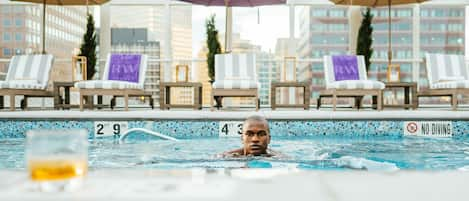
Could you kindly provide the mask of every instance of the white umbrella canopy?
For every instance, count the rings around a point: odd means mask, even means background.
[[[388,8],[388,65],[390,65],[392,60],[391,35],[391,6],[394,5],[401,5],[406,4],[421,3],[430,0],[329,0],[332,2],[337,5],[348,5],[353,6],[351,5],[359,6],[374,7],[387,6]]]
[[[42,53],[44,54],[46,53],[45,48],[45,26],[46,6],[47,4],[51,5],[68,6],[76,6],[83,5],[81,6],[87,5],[85,6],[92,5],[101,5],[111,0],[9,0],[12,1],[23,2],[38,3],[43,4],[43,8],[42,27]]]

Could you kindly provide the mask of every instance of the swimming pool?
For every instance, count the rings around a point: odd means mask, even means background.
[[[91,170],[108,169],[174,169],[197,168],[242,168],[246,167],[259,168],[296,168],[306,170],[350,170],[354,169],[377,171],[412,170],[464,170],[469,168],[469,141],[464,138],[432,138],[410,137],[393,138],[385,137],[362,138],[356,137],[272,137],[271,148],[284,154],[286,156],[269,158],[261,157],[235,158],[220,158],[217,154],[240,147],[240,138],[215,138],[211,137],[199,138],[187,138],[177,142],[148,138],[142,133],[133,133],[123,144],[112,138],[90,139],[89,156],[89,165]],[[0,169],[24,169],[24,138],[12,138],[10,139],[0,139]]]

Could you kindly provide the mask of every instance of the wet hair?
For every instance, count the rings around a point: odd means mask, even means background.
[[[268,133],[270,134],[270,130],[269,125],[267,120],[264,116],[256,115],[250,115],[252,116],[248,116],[244,122],[245,124],[249,122],[260,122],[264,123],[267,128]]]

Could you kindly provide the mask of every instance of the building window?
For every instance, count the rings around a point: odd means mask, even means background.
[[[345,13],[344,10],[330,10],[329,15],[331,17],[345,17]]]
[[[15,33],[15,40],[18,41],[22,41],[23,39],[22,38],[22,34],[20,33]]]
[[[11,23],[10,19],[3,19],[3,25],[4,27],[8,27],[12,24]]]
[[[11,36],[10,33],[3,33],[3,40],[6,41],[10,41],[11,40]]]
[[[11,55],[11,50],[7,48],[4,48],[3,50],[3,54],[4,56],[8,56]]]
[[[327,15],[327,10],[325,9],[312,9],[312,16],[315,17],[326,17]]]
[[[21,19],[15,19],[15,25],[18,27],[23,26],[23,20]]]

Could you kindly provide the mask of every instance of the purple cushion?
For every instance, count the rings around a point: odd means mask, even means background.
[[[138,83],[139,81],[139,71],[141,59],[141,55],[133,54],[112,54],[111,57],[109,69],[108,80],[126,81],[131,82]]]
[[[348,80],[359,80],[359,75],[357,57],[352,55],[341,55],[337,56],[332,56],[332,59],[334,70],[335,81]]]

